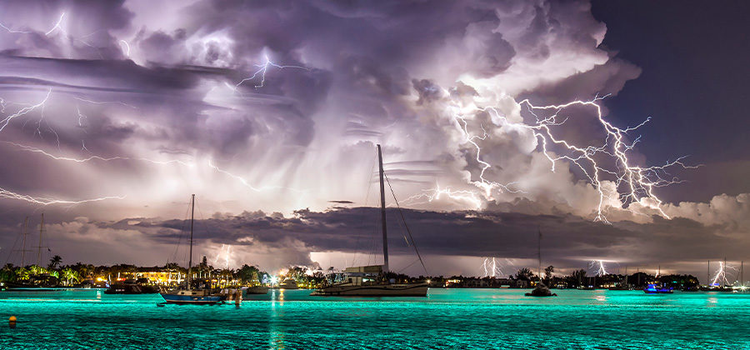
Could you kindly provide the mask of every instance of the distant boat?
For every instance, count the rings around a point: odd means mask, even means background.
[[[250,287],[242,288],[243,297],[247,297],[249,295],[258,295],[267,294],[269,290],[269,288],[265,286],[252,286],[254,287]]]
[[[648,284],[648,285],[643,291],[648,294],[671,294],[673,293],[673,289],[674,288],[660,287],[655,284]]]
[[[121,283],[114,283],[103,293],[108,294],[154,294],[160,292],[160,287],[155,285],[149,284],[147,278],[142,278],[138,280],[126,280]]]
[[[550,289],[542,282],[541,277],[541,238],[542,236],[540,228],[538,231],[538,262],[539,266],[538,270],[539,276],[539,281],[536,285],[534,289],[529,293],[525,293],[525,296],[540,297],[546,297],[557,296],[557,293],[552,293]]]
[[[195,196],[193,193],[191,201],[190,239],[189,265],[185,288],[178,288],[166,293],[161,293],[161,295],[168,304],[182,304],[205,305],[212,305],[220,302],[224,300],[225,296],[211,294],[210,281],[207,285],[203,284],[202,288],[193,289],[192,283],[193,281],[191,277],[192,273],[192,259],[193,237],[194,216],[195,202]]]
[[[381,147],[377,145],[379,169],[382,231],[384,264],[368,266],[350,267],[345,269],[346,281],[322,287],[314,291],[310,296],[354,296],[358,297],[375,296],[406,297],[426,297],[429,287],[428,283],[394,283],[384,278],[389,271],[389,262],[385,202],[385,190],[383,165]]]
[[[278,285],[279,290],[280,289],[285,289],[292,290],[297,289],[299,288],[295,280],[287,278]]]

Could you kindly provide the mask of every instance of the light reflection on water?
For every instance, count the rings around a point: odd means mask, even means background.
[[[560,296],[549,298],[524,297],[526,290],[510,289],[431,289],[427,298],[339,298],[311,297],[308,290],[272,290],[266,295],[253,296],[237,308],[232,304],[212,306],[177,306],[155,307],[162,299],[157,295],[107,295],[95,290],[26,293],[0,292],[0,317],[18,316],[18,325],[14,330],[3,324],[0,328],[0,348],[367,348],[538,348],[555,349],[655,347],[666,348],[749,348],[750,340],[746,325],[750,324],[750,294],[683,292],[665,295],[647,295],[641,291],[599,291],[554,290]]]

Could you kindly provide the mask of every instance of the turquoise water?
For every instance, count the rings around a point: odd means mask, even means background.
[[[0,316],[4,321],[13,314],[19,319],[14,330],[5,324],[0,327],[0,348],[68,349],[72,348],[127,349],[152,348],[247,349],[268,348],[279,349],[330,348],[467,348],[622,349],[627,348],[750,349],[750,294],[688,292],[669,295],[647,295],[640,291],[595,291],[557,290],[558,298],[534,298],[522,296],[527,290],[493,289],[431,289],[427,298],[335,298],[309,297],[309,290],[277,291],[245,300],[239,308],[232,304],[209,306],[156,306],[162,299],[156,295],[116,296],[93,290],[50,292],[0,292]]]

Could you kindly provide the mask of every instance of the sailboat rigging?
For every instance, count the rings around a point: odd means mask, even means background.
[[[388,247],[387,224],[385,200],[385,182],[387,178],[383,169],[383,163],[381,146],[377,144],[380,188],[380,208],[383,245],[383,265],[358,266],[345,268],[345,273],[348,279],[344,282],[325,286],[314,291],[311,295],[318,296],[426,296],[429,287],[427,283],[392,283],[384,277],[390,271]],[[419,260],[424,265],[420,255]]]
[[[218,303],[224,300],[224,296],[211,294],[210,286],[203,288],[193,289],[192,270],[193,244],[194,222],[195,200],[195,194],[192,194],[191,201],[190,237],[189,259],[188,270],[186,281],[186,287],[182,288],[178,288],[165,293],[160,294],[168,304],[185,304],[210,305]]]

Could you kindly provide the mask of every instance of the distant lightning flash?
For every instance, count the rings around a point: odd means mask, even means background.
[[[80,200],[67,200],[43,197],[33,197],[33,196],[16,193],[2,188],[0,188],[0,198],[4,198],[24,201],[35,204],[44,205],[44,206],[58,204],[67,204],[74,205],[107,200],[114,199],[119,199],[121,200],[126,198],[126,196],[111,196]]]
[[[260,77],[260,82],[253,87],[260,88],[264,87],[266,79],[266,74],[269,68],[272,67],[280,69],[285,69],[287,68],[309,70],[311,69],[306,67],[301,66],[289,65],[280,65],[275,63],[271,61],[267,54],[265,57],[265,64],[254,65],[260,69],[254,72],[252,76],[243,79],[234,86],[234,90],[236,90],[242,85],[246,82],[256,80],[256,78]]]
[[[228,245],[222,244],[220,251],[215,258],[213,262],[214,264],[218,264],[219,260],[222,259],[224,264],[224,268],[228,270],[230,263],[230,258],[232,245]]]
[[[609,274],[606,269],[603,261],[601,260],[596,260],[589,263],[590,267],[596,267],[597,269],[596,276],[603,276]]]
[[[503,184],[486,179],[485,173],[492,165],[482,159],[480,143],[489,136],[482,126],[482,136],[473,135],[469,130],[467,118],[482,112],[489,113],[504,125],[530,130],[536,139],[540,141],[538,146],[551,163],[551,170],[555,172],[555,162],[562,160],[569,161],[577,166],[599,194],[599,201],[594,221],[608,222],[604,214],[606,199],[613,199],[616,195],[608,193],[603,187],[603,182],[608,178],[614,182],[617,199],[624,205],[635,203],[657,210],[663,217],[670,218],[662,209],[662,202],[653,192],[654,188],[661,187],[681,182],[674,178],[665,178],[668,169],[673,167],[696,168],[683,163],[684,157],[666,163],[660,166],[642,167],[634,165],[627,155],[640,140],[640,136],[630,143],[626,142],[626,135],[646,124],[650,118],[635,127],[619,128],[604,119],[599,101],[607,96],[587,101],[576,100],[563,105],[534,106],[529,100],[522,100],[517,106],[525,108],[537,120],[532,124],[510,122],[496,107],[480,107],[472,104],[465,106],[459,101],[451,100],[449,111],[458,129],[464,137],[463,143],[470,144],[476,151],[476,160],[481,166],[479,180],[470,182],[482,190],[483,197],[488,200],[493,200],[493,191],[517,193],[522,191],[510,188],[515,183]],[[553,127],[563,125],[568,119],[558,120],[560,113],[572,106],[590,107],[596,110],[598,121],[607,135],[603,146],[578,146],[567,140],[557,138],[553,132]],[[594,156],[604,156],[615,161],[615,168],[608,168],[595,160]],[[552,156],[552,144],[565,150],[570,154]],[[455,198],[476,204],[476,197],[463,194]],[[431,199],[436,197],[441,193],[439,188],[431,190]],[[538,114],[547,111],[553,111],[552,115],[542,118]],[[444,91],[449,97],[451,92]],[[620,187],[625,190],[620,193]]]
[[[481,267],[484,273],[483,277],[489,277],[494,278],[499,276],[503,276],[503,272],[496,259],[497,258],[484,258],[483,263]]]
[[[267,190],[276,189],[288,189],[292,191],[304,193],[307,190],[294,189],[294,188],[279,186],[266,186],[258,188],[249,183],[246,179],[242,177],[229,172],[220,168],[213,164],[213,163],[209,158],[208,162],[208,166],[220,173],[230,177],[238,181],[246,187],[252,190],[252,191],[259,192]]]
[[[188,163],[178,160],[161,161],[139,157],[134,158],[130,157],[120,157],[122,156],[110,157],[92,156],[85,158],[75,158],[59,156],[54,155],[41,149],[8,141],[0,141],[0,142],[14,146],[23,151],[40,154],[55,160],[79,163],[85,163],[93,161],[101,161],[108,162],[118,160],[131,160],[142,161],[160,165],[177,164],[189,167],[195,166],[191,163]],[[84,143],[82,148],[87,150]]]
[[[476,192],[467,190],[451,190],[449,187],[443,188],[437,183],[435,188],[429,190],[425,190],[421,193],[409,197],[404,200],[405,203],[409,203],[417,205],[435,201],[440,199],[442,195],[448,196],[449,198],[460,201],[471,203],[476,209],[480,209],[482,205],[482,201],[480,197]],[[420,202],[416,202],[414,201],[424,200]]]
[[[50,88],[42,101],[34,105],[22,108],[17,112],[6,117],[2,120],[0,120],[0,132],[4,130],[10,122],[14,119],[25,115],[37,109],[44,108],[45,105],[53,90]],[[3,112],[5,108],[5,103],[3,100]]]
[[[727,276],[727,271],[725,270],[730,269],[735,270],[737,269],[727,264],[725,266],[724,262],[719,262],[719,267],[715,274],[714,278],[711,284],[713,286],[720,286],[718,285],[723,284],[725,285],[730,284],[728,279]]]

